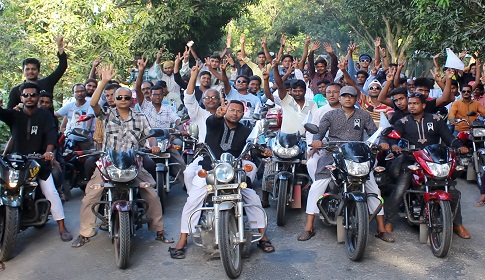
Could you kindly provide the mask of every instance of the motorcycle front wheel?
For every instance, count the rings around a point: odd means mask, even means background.
[[[19,208],[7,206],[0,207],[0,261],[7,261],[11,259],[13,255],[16,241],[17,234],[19,229]]]
[[[348,224],[348,228],[345,235],[345,244],[348,258],[354,261],[358,261],[362,258],[365,251],[367,241],[368,237],[369,223],[369,215],[367,205],[367,203],[363,202],[354,202],[347,205]]]
[[[160,199],[161,204],[162,208],[162,211],[165,212],[165,207],[164,207],[166,196],[167,195],[165,189],[165,174],[162,172],[157,172],[156,175],[157,193]]]
[[[115,258],[116,264],[118,268],[122,269],[126,268],[130,254],[131,243],[130,224],[130,212],[122,212],[118,211],[114,216],[114,221],[113,219],[114,226],[113,233],[114,237],[115,251]]]
[[[241,273],[242,269],[242,257],[241,244],[237,243],[237,225],[235,216],[233,211],[229,210],[230,211],[221,211],[219,214],[218,226],[219,234],[219,247],[221,260],[226,273],[229,278],[233,279],[238,278]]]
[[[452,228],[452,213],[450,203],[449,201],[428,201],[429,222],[428,223],[430,240],[432,253],[437,257],[441,258],[446,257],[448,253],[451,246],[452,236],[453,233]]]
[[[280,226],[284,226],[286,223],[286,211],[287,197],[288,181],[286,180],[279,180],[278,189],[277,210],[277,225]]]

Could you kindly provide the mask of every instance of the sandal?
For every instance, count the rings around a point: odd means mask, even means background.
[[[270,253],[275,251],[275,249],[270,240],[260,240],[257,245],[257,247],[261,249],[262,251],[266,253]]]
[[[301,232],[297,239],[299,240],[297,241],[306,241],[312,238],[315,234],[316,233],[312,230],[313,231],[305,231]]]
[[[387,232],[380,232],[376,234],[375,237],[379,238],[384,241],[386,242],[390,242],[391,243],[395,242],[395,240],[392,235],[393,234],[391,234]]]
[[[157,232],[157,236],[156,236],[155,240],[159,241],[163,241],[162,242],[167,244],[174,243],[174,240],[173,239],[169,239],[166,237],[165,236],[163,231],[160,233]]]
[[[185,247],[181,249],[178,249],[169,247],[169,251],[171,258],[176,259],[184,259],[185,257],[185,251],[186,251]]]
[[[478,207],[482,207],[485,206],[485,200],[479,200],[475,202],[474,205],[474,206]]]
[[[82,246],[86,243],[90,241],[91,240],[87,237],[85,237],[81,235],[79,235],[73,242],[71,246],[75,248],[78,248]]]

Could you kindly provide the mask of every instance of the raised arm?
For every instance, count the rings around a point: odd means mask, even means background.
[[[481,63],[479,58],[476,58],[476,64],[475,68],[476,72],[476,76],[475,81],[472,86],[472,92],[477,88],[481,81]]]
[[[452,96],[451,91],[451,87],[452,79],[455,74],[454,70],[450,68],[448,68],[445,72],[445,76],[446,80],[445,85],[442,96],[436,99],[436,107],[445,106],[454,100],[454,96]]]
[[[325,42],[323,44],[325,50],[329,55],[331,59],[330,72],[333,78],[336,76],[338,69],[339,60],[338,59],[334,53],[333,50],[332,46],[329,43]],[[346,63],[347,65],[347,62]]]
[[[377,37],[374,42],[375,50],[375,57],[374,64],[378,64],[381,63],[380,49],[382,41],[382,39],[381,37]]]
[[[267,98],[272,101],[274,102],[274,97],[272,93],[271,92],[269,84],[269,76],[270,76],[268,72],[267,72],[265,68],[262,73],[263,77],[263,83],[264,93],[266,97]]]
[[[338,67],[341,71],[342,72],[345,79],[350,86],[354,87],[357,91],[357,101],[360,101],[361,99],[361,93],[360,89],[356,83],[350,76],[346,68],[347,68],[347,61],[346,57],[341,57],[338,64]]]
[[[96,79],[96,69],[99,65],[102,60],[101,56],[100,58],[98,58],[94,59],[91,70],[89,76],[89,78],[94,79]]]
[[[279,61],[280,57],[277,57],[272,63],[273,73],[274,81],[278,88],[278,93],[281,101],[282,100],[286,97],[286,87],[285,89],[283,80],[280,75],[278,69]]]
[[[280,39],[280,46],[277,56],[282,57],[283,55],[283,53],[286,41],[286,38],[284,34],[283,33]]]
[[[299,68],[297,69],[304,69],[304,67],[306,60],[308,56],[308,51],[311,41],[309,36],[306,36],[305,41],[303,53],[300,61],[298,66]]]
[[[101,110],[101,106],[99,105],[99,101],[101,97],[103,91],[108,82],[115,77],[116,73],[112,64],[106,64],[101,66],[98,70],[101,80],[98,85],[90,101],[90,106],[92,107],[95,114],[97,116],[100,114]]]
[[[224,85],[224,92],[226,96],[231,90],[231,87],[226,71],[228,63],[226,58],[221,61],[220,68],[221,66],[221,72],[220,76],[218,72],[213,69],[212,70],[210,66],[208,66],[209,71],[218,78],[218,79],[222,81]],[[208,61],[208,59],[206,62],[207,65]]]
[[[271,63],[273,59],[269,52],[269,51],[267,47],[267,43],[265,38],[262,38],[261,42],[263,50],[265,54],[266,58],[269,63]]]
[[[193,67],[192,66],[190,79],[188,83],[186,92],[189,96],[190,95],[194,94],[196,85],[197,77],[201,68],[199,67],[199,63],[197,63],[196,66]]]
[[[48,76],[44,79],[47,79],[50,83],[55,85],[61,78],[65,72],[68,66],[66,53],[64,51],[64,38],[61,36],[55,36],[54,38],[56,42],[58,51],[57,55],[59,59],[59,63],[56,69]]]
[[[313,79],[316,73],[315,70],[315,65],[314,52],[320,48],[321,44],[320,42],[316,41],[311,44],[311,48],[308,57],[308,70],[310,78]]]
[[[174,63],[174,68],[173,73],[175,82],[183,89],[186,89],[188,85],[187,84],[182,78],[180,72],[180,64],[182,60],[182,55],[181,57],[180,51],[175,58]],[[188,51],[185,52],[188,53]],[[185,53],[184,54],[185,56]]]
[[[400,60],[399,59],[397,68],[396,73],[394,76],[394,78],[393,83],[395,88],[399,87],[400,85],[400,75],[402,71],[402,70],[405,66],[406,62],[405,60]]]
[[[391,98],[387,96],[390,85],[394,79],[395,74],[393,70],[392,72],[391,69],[386,76],[386,83],[384,87],[384,88],[381,89],[381,91],[378,96],[378,101],[388,106],[393,107],[393,103]]]

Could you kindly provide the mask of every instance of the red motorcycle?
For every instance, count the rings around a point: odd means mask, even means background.
[[[408,223],[412,225],[419,225],[420,229],[420,243],[427,243],[428,237],[430,241],[432,253],[437,257],[446,257],[451,246],[452,236],[453,233],[452,228],[454,212],[451,208],[450,202],[452,199],[448,189],[456,186],[455,180],[465,167],[457,165],[457,160],[456,153],[450,149],[440,144],[435,144],[427,146],[422,150],[418,150],[405,139],[396,131],[389,129],[383,132],[383,135],[391,139],[402,140],[407,143],[407,148],[403,148],[403,153],[407,154],[414,159],[415,163],[407,166],[413,173],[411,186],[405,193],[403,199]]]

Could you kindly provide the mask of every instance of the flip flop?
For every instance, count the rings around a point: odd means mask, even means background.
[[[261,248],[262,251],[266,253],[270,253],[275,251],[275,249],[274,247],[269,240],[260,240],[257,245],[258,248]]]
[[[375,237],[379,238],[384,241],[386,242],[390,242],[391,243],[395,242],[395,239],[391,236],[393,235],[387,232],[380,232],[376,234]]]
[[[185,247],[181,249],[178,249],[169,247],[169,251],[171,258],[176,259],[184,259],[186,255],[185,254]]]
[[[301,232],[297,239],[299,240],[297,241],[306,241],[312,238],[315,234],[316,233],[312,230],[313,231],[305,231]]]
[[[479,200],[475,202],[474,205],[474,206],[478,207],[482,207],[485,206],[485,200]]]

